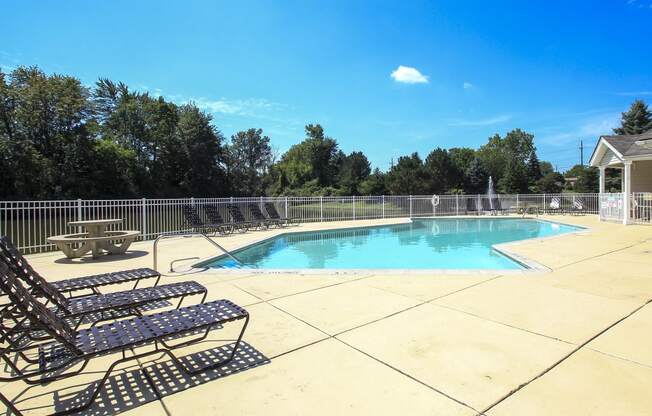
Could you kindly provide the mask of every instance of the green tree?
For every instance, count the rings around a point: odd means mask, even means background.
[[[366,156],[361,152],[357,151],[346,156],[341,164],[339,175],[339,187],[342,193],[346,195],[360,195],[360,184],[370,175],[371,171],[370,164]]]
[[[557,172],[549,172],[540,179],[537,184],[537,192],[546,193],[558,193],[562,191],[565,181],[564,176]]]
[[[477,194],[486,192],[488,182],[489,174],[481,159],[476,157],[470,164],[465,173],[467,185],[466,191],[470,194]]]
[[[385,195],[387,192],[386,179],[386,175],[381,172],[378,168],[375,168],[373,172],[366,179],[362,181],[359,188],[360,194],[365,195]]]
[[[503,193],[507,193],[511,194],[518,193],[524,193],[528,191],[528,181],[527,168],[525,164],[518,160],[508,160],[503,176],[498,183],[498,190]]]
[[[436,148],[428,155],[425,161],[425,171],[429,178],[429,193],[442,194],[446,193],[457,184],[458,179],[460,175],[455,166],[448,152],[444,149]]]
[[[429,191],[427,182],[428,176],[426,172],[422,160],[416,152],[408,156],[403,156],[399,157],[397,164],[390,169],[387,175],[387,189],[394,195],[411,195],[424,194]]]
[[[452,162],[458,175],[454,183],[450,184],[450,188],[455,188],[459,190],[466,190],[469,186],[467,180],[466,173],[469,169],[476,156],[476,150],[469,148],[452,148],[448,150]]]
[[[551,163],[547,161],[541,161],[540,164],[540,169],[541,175],[542,177],[554,172],[555,171],[553,167],[552,163]]]
[[[621,135],[632,135],[641,134],[646,132],[652,130],[652,114],[643,100],[635,100],[628,111],[621,114],[621,126],[613,129],[614,133]]]
[[[184,171],[183,189],[187,195],[206,196],[224,196],[228,195],[226,176],[224,166],[224,151],[223,146],[224,138],[221,132],[212,125],[212,117],[202,111],[193,103],[182,106],[179,110],[179,117],[177,129],[177,133],[183,146],[187,160],[187,167]]]
[[[586,167],[579,173],[577,184],[575,189],[577,192],[588,193],[595,193],[599,191],[599,172],[597,168],[591,167]]]
[[[528,181],[530,185],[535,185],[542,177],[541,164],[540,166],[539,160],[536,154],[536,152],[532,151],[528,159],[527,164],[527,169]]]
[[[273,155],[270,143],[270,137],[263,135],[262,129],[256,129],[252,128],[245,131],[241,131],[231,136],[231,142],[227,149],[228,159],[228,173],[231,187],[232,195],[257,196],[265,194],[264,179],[267,174],[272,163]]]

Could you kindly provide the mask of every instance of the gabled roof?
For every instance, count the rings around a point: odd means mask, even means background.
[[[622,161],[626,159],[634,159],[647,156],[652,156],[652,130],[645,133],[637,135],[611,135],[601,136],[592,154],[590,161],[590,166],[598,166],[597,163],[606,152],[610,150]]]

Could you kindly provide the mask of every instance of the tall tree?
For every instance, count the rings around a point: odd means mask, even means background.
[[[411,195],[424,194],[429,191],[427,181],[428,176],[426,172],[422,160],[416,152],[408,156],[403,156],[399,157],[397,164],[391,168],[387,175],[387,186],[389,191],[395,195]]]
[[[385,195],[387,192],[386,179],[386,175],[381,172],[378,168],[375,168],[373,172],[361,183],[359,188],[360,194],[365,195]]]
[[[614,133],[621,135],[632,135],[641,134],[646,132],[652,130],[652,115],[644,101],[636,99],[631,105],[629,111],[621,113],[621,126],[613,129]]]
[[[425,161],[425,170],[429,178],[429,192],[437,194],[441,194],[445,193],[456,184],[459,174],[448,152],[444,149],[436,148],[428,155]]]
[[[227,149],[228,151],[228,169],[232,194],[234,195],[257,196],[264,194],[264,178],[272,164],[273,156],[269,137],[264,135],[262,129],[256,129],[252,128],[245,131],[241,131],[231,136],[231,142]]]
[[[476,157],[471,163],[465,173],[467,184],[467,193],[474,194],[484,193],[486,191],[488,182],[489,174],[482,161],[482,159]]]
[[[339,174],[339,187],[342,194],[349,195],[360,195],[360,184],[370,175],[371,171],[370,164],[366,156],[362,152],[354,151],[343,159]]]

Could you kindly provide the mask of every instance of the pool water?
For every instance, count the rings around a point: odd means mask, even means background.
[[[492,245],[534,238],[558,235],[579,230],[579,228],[561,224],[530,219],[490,219],[486,218],[466,219],[416,219],[407,224],[324,231],[289,233],[239,250],[232,253],[242,262],[241,266],[228,257],[222,257],[207,265],[216,268],[247,267],[265,269],[524,269],[523,265],[493,249]]]

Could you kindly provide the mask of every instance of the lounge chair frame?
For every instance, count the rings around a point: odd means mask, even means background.
[[[259,205],[255,203],[249,203],[248,207],[253,217],[257,221],[264,222],[268,228],[270,226],[275,226],[279,228],[283,227],[284,221],[265,216],[262,211]]]
[[[249,315],[246,310],[227,300],[220,300],[103,325],[94,328],[75,331],[28,292],[20,283],[18,278],[4,263],[0,263],[0,289],[9,296],[16,307],[24,315],[23,322],[28,320],[31,327],[38,327],[51,335],[57,342],[22,345],[17,340],[0,349],[0,357],[12,371],[10,376],[1,376],[0,381],[8,382],[21,380],[31,385],[44,384],[80,374],[91,359],[119,352],[123,356],[111,364],[84,404],[53,413],[57,416],[74,413],[87,409],[93,403],[112,372],[117,365],[156,354],[165,353],[185,374],[192,375],[225,365],[234,358],[249,321]],[[204,340],[211,330],[231,321],[245,320],[230,355],[225,359],[201,368],[193,369],[185,366],[172,351]],[[31,365],[38,364],[38,370],[27,371],[19,367],[19,358]],[[169,341],[198,333],[201,335],[172,345]],[[136,354],[134,348],[152,345],[154,350]],[[81,367],[73,371],[55,374],[59,371],[81,363]],[[38,349],[38,359],[29,358],[25,352]],[[156,386],[144,368],[143,373],[156,393]],[[59,363],[48,366],[54,359],[60,359]],[[135,354],[127,357],[128,350]]]
[[[284,221],[286,225],[294,224],[295,225],[299,225],[300,221],[300,217],[282,217],[278,212],[273,202],[268,202],[264,204],[264,206],[266,211],[269,217],[273,219],[278,220]]]

